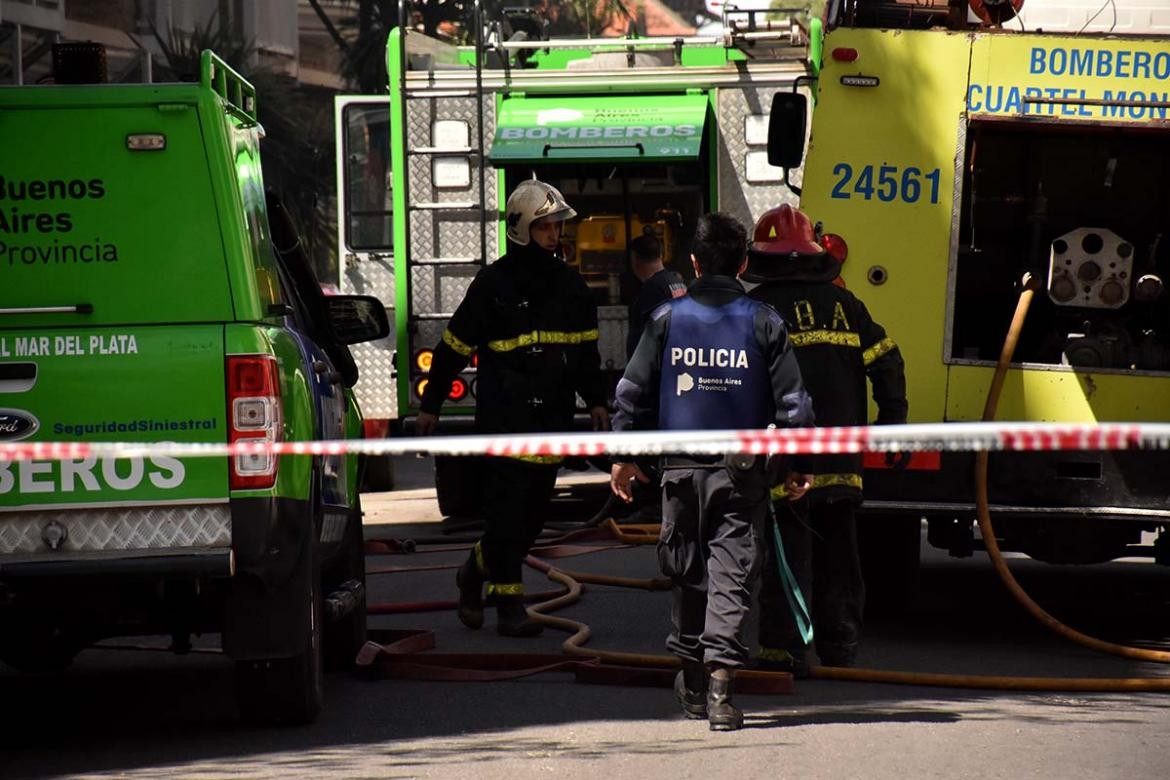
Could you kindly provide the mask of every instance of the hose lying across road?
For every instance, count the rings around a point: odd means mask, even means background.
[[[566,571],[556,568],[540,558],[530,555],[525,563],[545,573],[549,579],[565,587],[563,591],[540,595],[542,599],[530,608],[534,620],[550,628],[571,633],[562,646],[565,655],[594,659],[604,664],[671,669],[679,664],[674,656],[585,649],[593,631],[585,623],[548,614],[577,602],[583,593],[582,583],[654,590],[669,589],[669,581],[658,578],[639,579]],[[987,690],[1087,692],[1170,692],[1170,678],[1059,678],[940,674],[813,666],[810,671],[811,678]],[[1088,648],[1136,660],[1170,663],[1170,652],[1123,646],[1088,636],[1058,621],[1027,595],[1010,572],[996,541],[989,510],[987,485],[988,452],[976,452],[976,507],[983,541],[996,572],[1019,603],[1039,621],[1061,635]],[[993,420],[1007,372],[1036,287],[1027,276],[997,365],[983,414],[983,421]],[[601,528],[572,532],[548,543],[550,552],[557,552],[556,546],[572,540],[593,537],[600,530],[623,546],[656,542],[659,525],[617,525],[611,518]],[[788,675],[746,670],[737,675],[745,681],[766,684]],[[370,605],[370,614],[407,609],[380,609],[379,605]],[[431,608],[453,608],[454,602],[433,603]]]

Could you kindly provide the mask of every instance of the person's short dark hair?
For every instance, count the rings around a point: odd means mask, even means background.
[[[743,225],[733,217],[723,212],[715,212],[699,217],[693,239],[692,252],[702,274],[736,276],[746,256],[747,246],[747,232]]]
[[[661,259],[661,244],[654,234],[644,234],[637,237],[630,242],[631,255],[635,263],[642,264],[648,264],[653,263]]]

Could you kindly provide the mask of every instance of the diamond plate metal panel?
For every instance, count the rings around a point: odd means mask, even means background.
[[[469,212],[416,212],[411,215],[411,253],[414,258],[459,257],[480,257],[480,213]],[[460,120],[468,123],[472,146],[476,145],[475,99],[471,97],[442,97],[411,100],[408,104],[408,149],[432,146],[431,126],[435,120]],[[468,157],[472,170],[470,186],[466,188],[437,188],[433,186],[431,168],[433,155],[408,155],[408,177],[411,203],[434,202],[479,202],[479,188],[477,172],[478,158],[475,154]],[[483,202],[487,212],[484,228],[487,238],[488,262],[494,259],[498,238],[498,209],[495,168],[487,167]],[[494,95],[484,96],[484,129],[483,154],[487,154],[494,132]],[[447,238],[449,230],[457,234]]]
[[[412,314],[452,313],[462,301],[475,275],[479,269],[479,265],[458,265],[454,266],[415,266],[411,268]]]
[[[428,211],[416,210],[410,216],[411,246],[412,257],[417,259],[436,258],[480,258],[480,226],[478,213],[470,211]],[[495,230],[489,226],[487,248],[490,262],[496,259],[494,238]]]
[[[395,419],[398,415],[398,402],[396,376],[394,358],[396,341],[393,332],[393,319],[391,319],[392,333],[386,339],[354,345],[349,348],[359,370],[359,379],[354,388],[363,417],[370,419]]]
[[[357,252],[359,253],[346,253],[340,283],[340,291],[344,294],[371,295],[379,298],[385,306],[392,307],[395,300],[394,273],[394,261],[392,255],[386,254]]]
[[[721,89],[718,93],[718,182],[719,210],[729,213],[741,221],[750,233],[757,219],[766,211],[783,203],[798,205],[798,197],[782,184],[753,184],[748,182],[745,169],[745,159],[748,152],[766,151],[766,145],[747,144],[745,137],[745,116],[752,114],[767,116],[770,112],[772,97],[777,91],[788,91],[791,87],[761,87],[741,89]],[[790,180],[799,187],[803,173],[803,168],[791,171]]]
[[[417,323],[416,332],[413,338],[415,345],[419,348],[433,348],[440,342],[442,334],[447,325],[448,320],[421,320]]]
[[[148,550],[199,547],[229,547],[232,539],[230,510],[228,504],[115,508],[27,511],[0,514],[0,554],[27,553],[59,554],[63,553],[122,550]],[[42,536],[51,522],[66,531],[64,542],[57,551],[50,550]]]

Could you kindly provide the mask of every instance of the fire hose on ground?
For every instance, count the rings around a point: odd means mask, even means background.
[[[561,570],[531,554],[525,562],[564,587],[561,591],[539,594],[539,601],[530,608],[534,620],[550,628],[571,633],[561,646],[565,655],[588,660],[592,663],[671,670],[679,665],[674,656],[586,649],[593,630],[585,623],[548,614],[581,600],[582,583],[657,590],[670,586],[664,579],[634,579]],[[1170,678],[1068,678],[968,675],[891,671],[871,669],[812,666],[810,678],[970,689],[1061,692],[1170,692]],[[994,569],[1015,599],[1035,618],[1053,631],[1088,648],[1134,660],[1170,663],[1170,652],[1123,646],[1086,635],[1060,622],[1036,603],[1014,579],[999,548],[991,521],[987,489],[988,451],[976,451],[976,507],[982,538]],[[983,414],[984,422],[993,421],[1004,382],[1035,290],[1031,276],[1024,277],[1023,288],[996,367]],[[618,526],[611,518],[600,528],[622,545],[655,543],[659,528],[656,524]],[[744,689],[762,692],[770,687],[786,691],[787,674],[746,670],[740,674]],[[556,539],[557,544],[591,534],[592,528]],[[453,608],[456,602],[438,602],[432,608]],[[370,613],[379,614],[379,605],[371,605]],[[374,656],[367,652],[365,662],[370,663]]]

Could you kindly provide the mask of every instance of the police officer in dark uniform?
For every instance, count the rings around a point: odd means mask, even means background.
[[[644,329],[653,311],[663,303],[686,294],[686,283],[678,273],[665,267],[662,258],[662,244],[648,227],[647,232],[630,242],[630,270],[640,284],[634,299],[629,306],[626,351],[627,362],[632,357]],[[659,475],[655,466],[645,462],[641,467],[652,482],[649,486],[635,480],[632,486],[634,491],[632,504],[624,505],[618,496],[611,494],[600,517],[627,514],[623,522],[650,522],[657,523],[661,521],[661,499],[657,484]]]
[[[576,214],[556,188],[532,179],[519,184],[506,202],[508,252],[478,273],[436,347],[417,425],[419,435],[431,434],[455,376],[465,367],[473,352],[478,352],[476,426],[480,433],[527,433],[572,430],[577,393],[587,402],[595,431],[609,429],[598,347],[597,313],[584,280],[561,260],[559,252],[562,223]],[[523,604],[522,562],[543,526],[561,458],[551,457],[485,458],[484,534],[457,575],[460,620],[470,628],[482,627],[484,583],[497,608],[499,634],[510,636],[539,635],[542,626],[530,620]]]
[[[695,232],[692,258],[697,278],[687,294],[656,309],[618,386],[615,429],[668,430],[753,428],[812,425],[813,413],[781,317],[771,307],[749,299],[736,277],[745,268],[746,231],[734,218],[717,212],[700,218]],[[742,713],[730,702],[733,671],[744,664],[748,651],[740,637],[762,548],[762,535],[769,485],[763,460],[749,456],[680,456],[667,457],[662,465],[663,519],[657,554],[664,573],[674,581],[673,629],[666,646],[683,662],[675,683],[675,692],[687,717],[707,717],[713,730],[733,730],[742,727]],[[635,463],[620,463],[613,467],[611,477],[613,491],[629,501],[631,479],[647,479]],[[801,492],[805,477],[793,474],[788,483],[791,490]]]
[[[686,294],[686,284],[678,273],[665,267],[662,258],[662,244],[654,234],[647,233],[630,241],[630,261],[631,271],[641,284],[629,308],[626,353],[627,360],[631,358],[651,313],[664,302]]]
[[[841,263],[822,247],[808,216],[786,204],[763,214],[756,227],[744,281],[761,283],[751,291],[751,297],[769,304],[784,316],[806,386],[812,396],[818,426],[864,426],[867,421],[866,379],[871,380],[878,413],[876,424],[904,424],[908,412],[903,360],[896,344],[871,317],[864,304],[839,282]],[[805,597],[811,596],[812,626],[818,657],[825,666],[853,666],[861,631],[865,593],[858,554],[855,509],[862,501],[862,466],[859,454],[816,456],[812,470],[816,475],[805,500],[791,503],[783,484],[773,488],[772,494],[786,558]],[[769,546],[761,591],[760,666],[807,674],[805,644],[781,582],[773,545]]]

